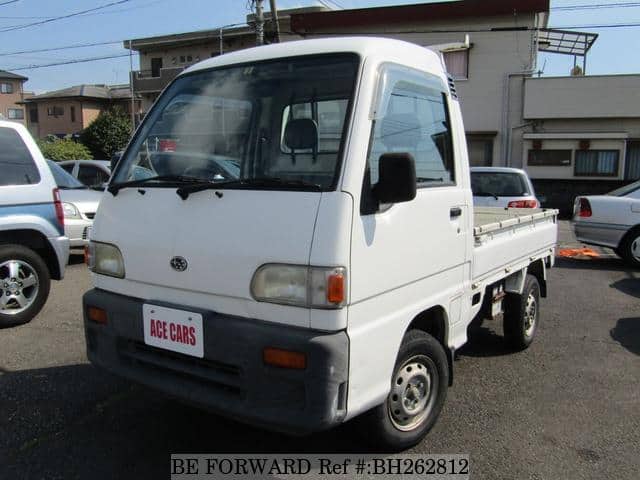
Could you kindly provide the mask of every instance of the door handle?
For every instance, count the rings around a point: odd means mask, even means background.
[[[462,215],[462,209],[459,207],[452,207],[450,210],[450,217],[451,219],[456,218]]]

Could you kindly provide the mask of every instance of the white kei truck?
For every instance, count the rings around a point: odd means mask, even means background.
[[[292,434],[309,434],[355,419],[378,448],[401,451],[419,442],[433,426],[442,409],[452,379],[454,352],[465,344],[471,319],[503,316],[505,339],[518,350],[529,346],[538,326],[540,297],[546,296],[547,269],[553,265],[557,231],[557,210],[473,208],[465,134],[459,102],[439,54],[413,44],[388,39],[355,37],[306,40],[248,49],[209,59],[185,70],[163,92],[140,125],[117,166],[95,220],[87,255],[96,286],[82,298],[88,359],[97,366],[187,402],[242,422]]]

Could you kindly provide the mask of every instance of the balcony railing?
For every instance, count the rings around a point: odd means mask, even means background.
[[[159,92],[184,69],[182,67],[171,67],[167,68],[162,68],[157,72],[153,72],[150,70],[142,70],[132,72],[132,79],[134,91],[137,93],[146,92]],[[154,73],[160,73],[154,77]]]

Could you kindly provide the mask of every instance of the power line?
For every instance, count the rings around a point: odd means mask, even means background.
[[[46,64],[23,66],[10,69],[13,71],[28,70],[42,68],[65,65],[90,62],[94,61],[110,59],[123,57],[127,57],[130,55],[128,53],[124,54],[110,55],[103,56],[93,57],[84,58],[59,62],[54,62]]]
[[[15,26],[2,29],[0,29],[0,33],[5,32],[13,31],[17,30],[41,25],[55,21],[69,18],[81,15],[117,5],[130,2],[132,0],[120,0],[89,9],[72,13],[35,22]]]
[[[640,2],[626,2],[622,3],[600,4],[569,5],[565,6],[551,7],[550,10],[563,11],[583,10],[596,9],[621,8],[640,7]]]
[[[11,1],[7,1],[0,3],[0,6],[6,5],[14,3],[16,3],[21,0],[9,0]]]
[[[24,54],[55,51],[88,47],[106,45],[118,44],[122,43],[122,39],[117,41],[109,41],[89,43],[69,45],[61,47],[54,47],[38,49],[26,50],[11,52],[0,52],[0,56],[8,56]]]

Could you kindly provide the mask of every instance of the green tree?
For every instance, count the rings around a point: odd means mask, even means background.
[[[83,159],[91,159],[93,158],[89,149],[82,144],[74,141],[68,138],[61,139],[49,136],[46,140],[38,140],[38,145],[44,157],[56,161]]]
[[[81,132],[80,136],[81,142],[89,148],[93,154],[95,158],[108,159],[116,152],[123,149],[126,145],[130,137],[132,131],[130,118],[122,108],[118,107],[113,107],[100,113],[98,117],[85,129]]]

